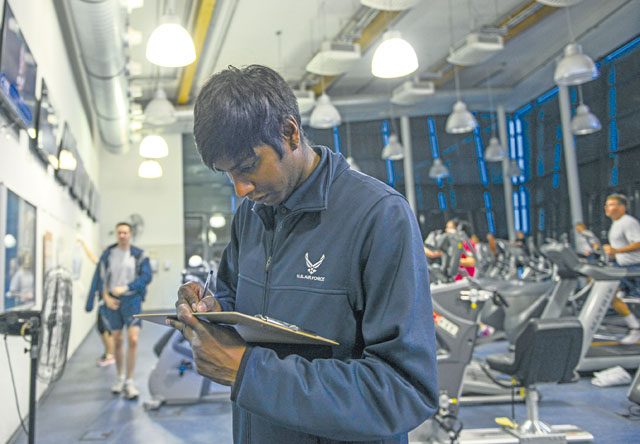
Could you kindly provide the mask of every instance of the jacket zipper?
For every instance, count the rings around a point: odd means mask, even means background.
[[[273,232],[267,246],[267,259],[265,265],[265,280],[263,296],[263,304],[261,314],[266,315],[266,311],[268,303],[268,292],[270,272],[274,244],[275,236],[275,232]]]

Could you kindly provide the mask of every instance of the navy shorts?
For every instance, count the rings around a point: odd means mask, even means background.
[[[141,311],[142,298],[139,296],[123,296],[119,298],[120,302],[120,307],[116,310],[109,309],[105,304],[100,307],[101,313],[106,329],[110,331],[118,330],[122,330],[124,326],[128,327],[135,326],[141,327],[141,320],[133,318],[133,314],[139,314]]]

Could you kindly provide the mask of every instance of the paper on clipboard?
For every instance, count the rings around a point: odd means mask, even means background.
[[[251,343],[272,343],[318,345],[340,345],[336,342],[290,324],[277,320],[261,316],[253,316],[238,312],[204,312],[193,314],[201,320],[213,323],[232,326],[245,341]],[[176,312],[165,312],[161,313],[144,313],[133,316],[136,318],[164,325],[167,317],[176,319]]]

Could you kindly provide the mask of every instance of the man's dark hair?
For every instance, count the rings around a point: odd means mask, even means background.
[[[115,226],[116,230],[119,226],[127,226],[129,229],[129,231],[132,231],[132,227],[130,223],[126,222],[118,222]]]
[[[618,204],[628,207],[628,200],[626,196],[620,193],[613,193],[609,195],[608,195],[606,199],[607,200],[614,199],[612,200],[617,200]]]
[[[298,124],[302,137],[301,120],[296,98],[292,90],[286,82],[276,71],[262,65],[251,65],[240,69],[230,66],[225,70],[215,74],[205,83],[196,100],[194,110],[194,135],[197,148],[204,164],[210,168],[215,167],[215,162],[223,159],[237,164],[256,155],[252,149],[261,145],[269,145],[282,157],[283,152],[282,137],[288,135],[290,130],[287,120],[292,118]]]

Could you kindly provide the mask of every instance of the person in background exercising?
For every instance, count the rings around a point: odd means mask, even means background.
[[[588,230],[585,224],[581,222],[575,224],[576,236],[576,253],[590,262],[596,261],[598,258],[598,252],[601,251],[600,241],[594,234],[592,231]]]
[[[628,202],[626,196],[616,193],[608,196],[604,207],[605,215],[613,221],[608,233],[608,244],[603,245],[604,251],[610,259],[615,260],[615,265],[635,272],[640,270],[640,222],[626,213]],[[615,311],[623,317],[630,331],[619,343],[625,344],[632,344],[640,341],[640,323],[620,296],[640,297],[640,278],[625,278],[620,281],[620,290],[611,304]]]

